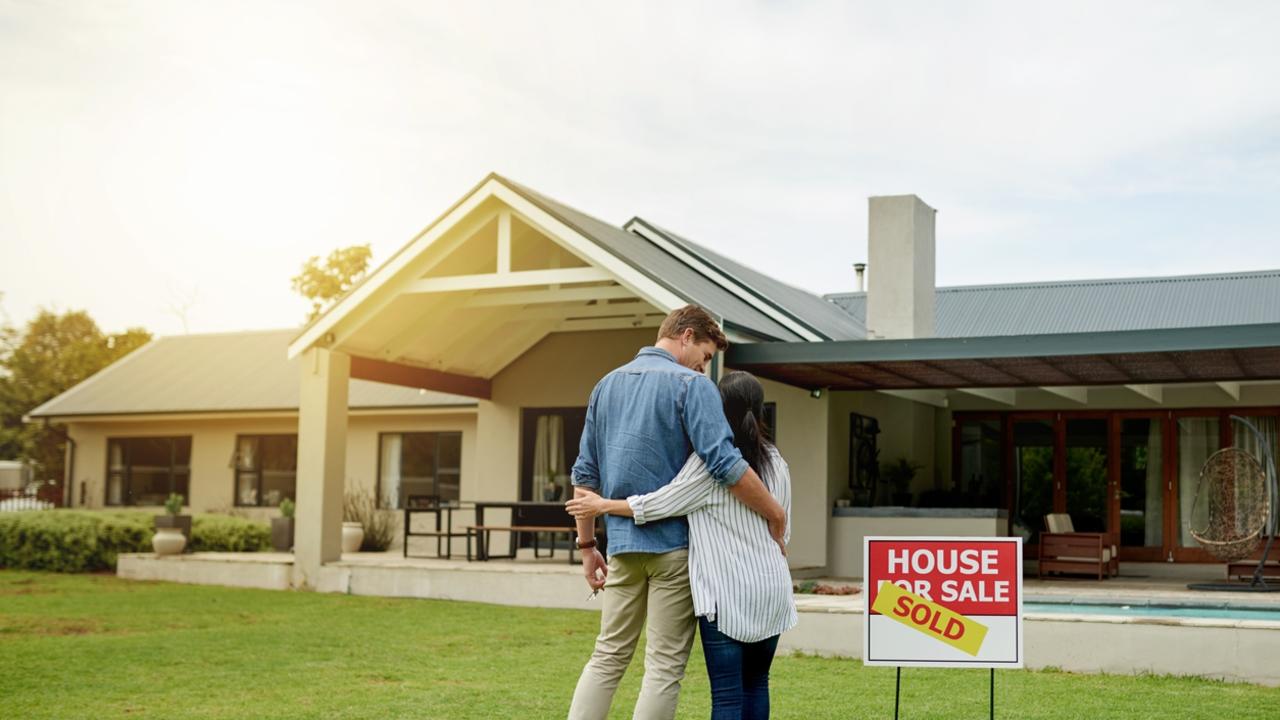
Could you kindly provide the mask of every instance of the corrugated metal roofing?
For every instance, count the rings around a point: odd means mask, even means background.
[[[936,337],[975,337],[1241,325],[1280,322],[1280,270],[1181,276],[1112,279],[950,287],[936,289]],[[866,293],[843,293],[824,296],[865,324]]]
[[[175,412],[222,412],[256,410],[297,410],[299,403],[301,357],[288,361],[286,350],[297,329],[159,337],[30,412],[28,417]],[[476,406],[475,399],[355,379],[349,385],[349,407],[354,409],[404,407]]]
[[[866,337],[866,327],[851,315],[815,294],[792,286],[740,263],[637,216],[632,222],[642,223],[705,262],[721,270],[740,287],[830,340],[862,339]]]
[[[690,266],[648,240],[549,198],[531,189],[500,176],[495,176],[528,200],[598,244],[603,248],[672,292],[715,313],[727,323],[767,339],[799,341],[802,337],[703,275]]]

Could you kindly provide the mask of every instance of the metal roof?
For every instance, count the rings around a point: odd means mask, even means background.
[[[28,413],[29,418],[96,415],[298,410],[299,402],[301,358],[287,360],[286,347],[298,330],[291,328],[278,330],[201,334],[163,337],[155,339]],[[475,407],[475,399],[355,379],[349,385],[349,407],[353,409],[388,408]]]
[[[705,276],[697,270],[641,236],[593,217],[503,177],[493,176],[542,209],[669,290],[690,302],[700,305],[717,315],[727,324],[765,339],[799,341],[803,338],[733,293]]]
[[[732,346],[728,352],[725,365],[800,387],[856,390],[879,389],[1069,386],[1271,380],[1280,379],[1280,323],[1229,326],[962,338],[928,338],[904,340],[873,340],[815,343],[767,343]]]
[[[728,281],[828,340],[865,339],[867,332],[864,324],[841,308],[815,294],[790,285],[729,258],[640,217],[635,217],[623,227],[631,228],[633,224],[641,224],[679,246],[686,252],[722,272]]]
[[[949,287],[936,289],[936,337],[977,337],[1237,325],[1280,322],[1280,270],[1178,276],[1089,280]],[[865,324],[866,293],[841,293],[824,296]]]

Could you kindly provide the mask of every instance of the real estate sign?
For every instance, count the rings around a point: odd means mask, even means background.
[[[863,660],[865,665],[1000,668],[1023,667],[1022,596],[1022,538],[910,537],[866,537],[864,541],[864,621]]]

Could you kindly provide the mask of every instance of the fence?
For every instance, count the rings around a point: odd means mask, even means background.
[[[0,490],[0,512],[13,511],[44,510],[62,506],[62,488],[59,484],[47,483],[21,490]]]

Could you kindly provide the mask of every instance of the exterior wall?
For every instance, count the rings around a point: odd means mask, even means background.
[[[80,484],[85,486],[84,507],[103,508],[105,504],[106,451],[108,438],[150,436],[192,436],[192,448],[189,508],[193,512],[227,511],[233,510],[260,521],[279,515],[276,508],[234,507],[234,471],[229,465],[237,434],[290,434],[299,431],[296,417],[204,419],[153,421],[77,422],[68,424],[68,431],[76,443],[74,490],[75,506],[81,507]],[[350,416],[346,460],[347,487],[374,490],[378,463],[378,433],[383,432],[410,431],[462,431],[462,466],[461,485],[464,498],[472,495],[477,484],[476,419],[474,411],[465,410],[444,414],[387,414]]]
[[[827,437],[829,396],[813,399],[807,391],[763,379],[766,402],[776,402],[777,446],[788,465],[792,482],[791,542],[788,549],[788,562],[793,569],[825,567],[827,563],[827,537],[831,500],[829,489],[829,446]]]
[[[935,487],[937,467],[937,436],[940,423],[938,416],[947,414],[932,406],[880,393],[870,392],[832,392],[830,396],[829,448],[830,456],[830,498],[842,498],[848,489],[850,413],[854,412],[877,419],[881,430],[877,440],[881,463],[892,462],[903,456],[920,467],[911,487],[913,494]]]
[[[480,402],[477,420],[477,435],[482,448],[478,458],[480,476],[476,496],[465,499],[517,500],[519,492],[520,458],[520,417],[522,408],[547,407],[585,407],[596,383],[607,373],[632,359],[640,348],[653,344],[656,334],[652,329],[589,332],[552,333],[493,378],[491,401]],[[576,455],[577,448],[566,448],[566,461],[571,464]]]

